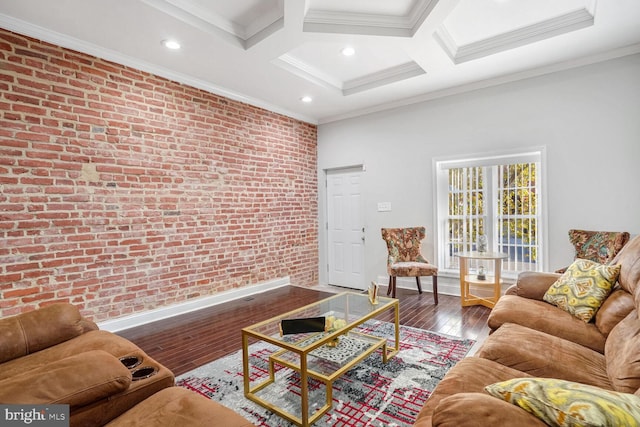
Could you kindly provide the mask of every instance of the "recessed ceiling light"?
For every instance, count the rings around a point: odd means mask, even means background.
[[[305,103],[309,103],[313,101],[313,98],[310,96],[303,96],[300,100]]]
[[[169,49],[174,50],[180,49],[181,45],[177,41],[173,40],[164,40],[160,43],[162,43],[162,45]]]
[[[342,49],[341,52],[344,56],[351,56],[355,54],[355,50],[353,47],[347,46]]]

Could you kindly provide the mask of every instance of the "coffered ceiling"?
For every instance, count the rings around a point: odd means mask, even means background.
[[[417,102],[640,52],[640,0],[165,0],[0,0],[0,27],[110,60],[314,123],[322,123]],[[181,44],[180,50],[169,50],[160,42],[173,39]],[[351,57],[341,54],[345,46],[354,49]],[[310,97],[312,102],[302,102],[302,97]]]

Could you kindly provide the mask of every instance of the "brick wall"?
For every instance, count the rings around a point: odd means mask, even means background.
[[[293,284],[316,285],[318,268],[316,126],[180,84],[150,74],[0,30],[0,316],[8,316],[59,300],[77,304],[84,314],[97,322],[287,276]]]

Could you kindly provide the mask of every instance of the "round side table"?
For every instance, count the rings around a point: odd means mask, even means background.
[[[460,261],[461,306],[482,305],[489,308],[493,308],[501,295],[501,276],[502,260],[508,258],[507,254],[499,252],[480,252],[474,251],[470,252],[460,252],[456,254]],[[484,279],[476,274],[470,274],[469,269],[469,260],[484,260],[494,262],[493,275],[485,275]],[[489,297],[483,297],[472,294],[470,290],[470,285],[477,286],[493,286],[493,296]]]

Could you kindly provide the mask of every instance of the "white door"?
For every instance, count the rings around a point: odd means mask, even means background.
[[[364,229],[363,202],[360,190],[362,171],[344,171],[327,171],[327,190],[328,267],[328,280],[329,284],[357,289],[366,289],[364,271]]]

